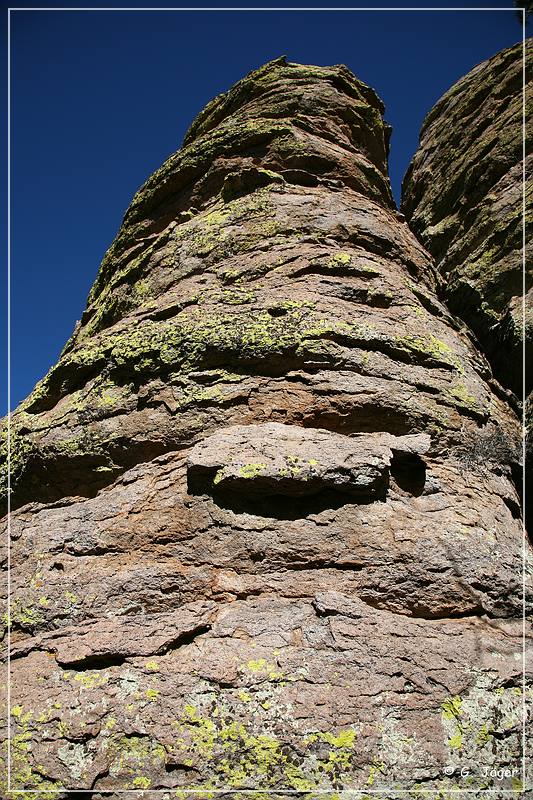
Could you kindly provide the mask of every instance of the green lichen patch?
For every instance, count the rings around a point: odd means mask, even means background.
[[[332,256],[328,263],[334,267],[339,266],[344,266],[349,265],[352,259],[350,254],[341,251]]]
[[[496,763],[519,765],[521,744],[519,731],[521,726],[522,706],[521,691],[519,687],[493,687],[488,676],[480,675],[474,687],[465,695],[446,698],[441,705],[441,719],[449,755],[449,764],[455,767],[462,766],[479,769],[480,765],[492,766]]]
[[[5,797],[16,798],[23,797],[27,800],[46,800],[50,798],[61,797],[65,789],[60,781],[47,777],[45,766],[35,763],[32,753],[34,742],[34,737],[41,729],[44,724],[49,724],[54,712],[51,706],[39,714],[19,704],[12,706],[11,713],[12,718],[11,745],[11,779],[10,786],[11,792],[8,791],[7,758],[8,741],[4,741],[1,746],[2,752],[0,759],[0,789]]]
[[[262,473],[266,466],[266,463],[249,463],[240,467],[238,471],[240,476],[246,479],[251,479],[256,477]]]
[[[475,396],[470,393],[464,383],[460,381],[457,381],[448,388],[447,393],[455,403],[457,403],[464,408],[475,413],[480,414],[482,410]]]
[[[93,690],[98,689],[107,684],[109,680],[109,676],[100,672],[102,671],[85,671],[75,673],[72,677],[73,683],[85,690]]]
[[[8,496],[8,491],[12,492],[26,468],[32,457],[36,452],[36,447],[29,437],[20,431],[25,423],[25,412],[19,412],[16,419],[12,419],[9,427],[6,419],[0,429],[0,503],[4,503]]]
[[[395,337],[395,341],[400,348],[405,350],[413,355],[418,362],[427,363],[432,363],[438,366],[442,366],[463,372],[463,370],[460,360],[449,345],[432,334],[425,336],[404,335]]]
[[[6,629],[9,627],[13,629],[32,633],[46,620],[46,610],[50,604],[50,600],[46,593],[42,572],[37,568],[28,581],[24,588],[14,588],[10,597],[9,611],[2,614],[2,621]]]
[[[224,787],[266,790],[273,787],[295,791],[308,792],[322,787],[333,788],[335,782],[348,775],[353,766],[356,733],[351,729],[336,731],[320,731],[299,737],[298,749],[288,743],[297,733],[288,720],[278,720],[282,727],[287,726],[285,736],[257,731],[254,724],[241,722],[236,709],[232,709],[224,703],[217,701],[208,716],[202,714],[196,705],[186,704],[180,719],[175,722],[177,733],[176,748],[182,761],[198,767],[209,776],[211,788]],[[240,690],[237,697],[250,714],[249,705],[253,703],[255,714],[270,713],[271,704],[262,697],[259,702],[249,691]],[[264,658],[246,665],[253,672],[263,672],[270,667]]]
[[[113,778],[124,780],[123,789],[148,789],[152,783],[152,773],[164,770],[164,766],[168,757],[167,748],[156,739],[148,735],[126,734],[112,734],[105,740],[104,749],[110,759],[109,773]]]

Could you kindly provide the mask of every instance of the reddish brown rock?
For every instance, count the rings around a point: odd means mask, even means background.
[[[436,266],[443,279],[439,294],[453,312],[465,320],[476,335],[499,381],[514,392],[520,401],[533,390],[533,282],[529,249],[533,211],[532,151],[533,39],[528,40],[504,51],[476,67],[445,94],[427,116],[421,131],[420,146],[404,179],[402,208],[412,229],[436,259]],[[526,480],[526,498],[533,496],[533,419],[531,399],[526,404],[527,463]],[[533,504],[528,503],[527,524],[533,530]]]
[[[471,787],[509,788],[520,779],[522,691],[522,542],[519,498],[513,480],[520,457],[520,421],[466,327],[437,299],[434,263],[393,208],[386,170],[387,130],[377,96],[343,67],[304,67],[279,60],[250,75],[202,111],[179,150],[137,193],[93,287],[85,314],[55,367],[13,416],[13,512],[11,517],[12,781],[38,798],[86,790],[91,797],[186,797],[191,788],[219,793],[268,790],[280,799],[301,793],[379,790],[388,800],[421,786],[435,793],[465,787],[460,769],[469,770]],[[516,770],[502,782],[490,769]]]
[[[529,241],[533,197],[531,190],[532,142],[531,113],[523,119],[523,101],[529,111],[532,90],[531,61],[533,54],[533,40],[528,39],[524,55],[522,43],[503,51],[476,67],[446,93],[429,113],[422,127],[419,148],[404,180],[402,208],[412,228],[435,258],[437,267],[444,279],[442,295],[451,309],[468,322],[489,358],[499,380],[522,397],[523,289],[523,221]],[[531,326],[526,326],[527,361],[533,359]],[[524,166],[526,174],[526,216],[522,215]],[[531,270],[526,269],[525,290],[530,293],[532,282]],[[525,87],[523,81],[523,56],[526,60]],[[527,392],[532,389],[529,375]],[[522,163],[524,143],[526,162]]]
[[[324,503],[333,502],[331,491],[371,500],[387,494],[393,450],[399,459],[410,460],[423,472],[426,467],[418,455],[429,450],[431,437],[422,435],[401,437],[376,434],[348,437],[326,431],[309,429],[275,423],[260,425],[233,426],[202,440],[191,451],[188,460],[189,487],[220,493],[267,495],[274,497],[276,507],[282,496],[322,495]],[[337,499],[347,502],[345,497]]]

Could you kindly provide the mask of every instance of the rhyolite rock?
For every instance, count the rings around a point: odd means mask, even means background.
[[[84,314],[58,362],[12,417],[11,611],[12,786],[32,797],[151,798],[240,796],[264,790],[279,798],[356,790],[389,800],[421,788],[444,798],[449,790],[492,788],[494,798],[522,783],[522,526],[517,481],[522,429],[513,404],[466,327],[437,296],[441,280],[432,260],[393,206],[387,173],[387,128],[380,99],[344,67],[308,67],[277,60],[253,73],[205,107],[177,152],[140,188],[101,267]]]
[[[412,229],[435,258],[437,268],[444,280],[441,294],[452,311],[467,321],[488,357],[499,381],[522,397],[523,287],[523,204],[525,168],[525,213],[526,237],[530,238],[533,212],[532,171],[533,165],[532,86],[531,63],[533,56],[532,39],[526,41],[526,73],[523,77],[523,48],[521,43],[496,55],[471,71],[441,98],[425,119],[421,132],[419,148],[404,179],[402,207]],[[531,326],[531,295],[533,277],[528,263],[525,278],[529,313],[526,317],[526,353],[529,363],[533,360],[533,330]],[[526,104],[526,115],[523,121],[523,100]],[[533,382],[528,374],[529,391]],[[525,142],[525,165],[522,159]]]
[[[533,217],[533,79],[531,68],[533,57],[533,39],[503,51],[476,67],[446,93],[429,113],[422,127],[419,148],[404,179],[402,207],[411,228],[434,257],[442,280],[439,295],[451,310],[465,321],[475,334],[499,381],[521,400],[529,396],[533,388],[533,275],[529,253],[524,252],[530,243]],[[526,500],[533,491],[533,419],[530,400],[526,406],[527,459]],[[533,525],[533,505],[528,503],[527,523],[530,530]]]
[[[222,492],[271,495],[273,507],[278,506],[281,495],[294,496],[328,493],[323,497],[324,504],[332,501],[330,490],[370,500],[386,494],[388,488],[393,449],[401,460],[406,458],[424,469],[424,462],[416,458],[419,452],[426,453],[430,447],[430,437],[422,435],[401,437],[379,434],[348,437],[323,430],[309,429],[277,423],[227,427],[195,445],[188,458],[189,489],[204,490]]]

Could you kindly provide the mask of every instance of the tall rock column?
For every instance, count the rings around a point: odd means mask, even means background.
[[[380,789],[391,799],[395,790],[462,788],[461,769],[469,769],[469,787],[503,786],[484,769],[506,764],[519,782],[521,745],[521,529],[519,500],[513,480],[520,449],[520,423],[468,331],[437,298],[435,266],[393,206],[387,174],[387,129],[377,95],[343,67],[308,67],[276,60],[248,76],[202,111],[179,150],[140,188],[104,261],[79,324],[56,365],[14,415],[12,427],[11,608],[12,787],[69,798],[68,788],[117,799],[142,788],[148,798],[186,797],[188,788],[210,791],[269,790],[281,798],[298,792]]]
[[[533,133],[532,120],[533,82],[532,77],[533,43],[532,39],[503,51],[476,67],[441,98],[424,121],[418,150],[404,180],[402,208],[413,230],[435,258],[442,281],[440,295],[452,311],[466,321],[476,335],[499,381],[519,398],[530,395],[533,385],[533,282],[529,256],[524,266],[523,235],[525,227],[526,242],[530,243],[533,212]],[[529,442],[528,497],[533,491],[533,410],[529,399],[528,414]],[[526,361],[525,386],[523,382],[523,355]],[[533,531],[530,508],[528,523]],[[527,69],[523,75],[523,58]]]

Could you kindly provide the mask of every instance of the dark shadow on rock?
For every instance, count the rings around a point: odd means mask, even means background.
[[[305,518],[311,515],[318,514],[326,510],[336,510],[351,504],[364,505],[386,500],[386,487],[380,495],[365,496],[355,495],[351,493],[327,489],[311,495],[297,496],[291,496],[279,494],[259,494],[248,493],[244,494],[234,491],[218,491],[200,484],[193,479],[189,478],[188,493],[194,495],[208,495],[219,507],[237,514],[247,514],[274,519],[291,521]]]
[[[420,496],[424,490],[426,478],[426,464],[422,458],[418,455],[413,453],[401,452],[393,449],[393,457],[391,462],[390,471],[392,477],[397,485],[404,491],[415,497]]]

